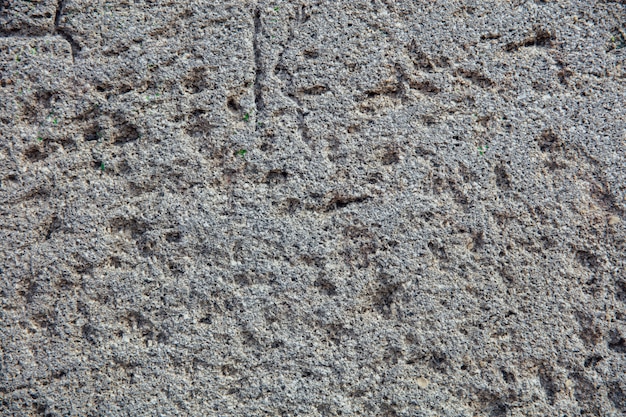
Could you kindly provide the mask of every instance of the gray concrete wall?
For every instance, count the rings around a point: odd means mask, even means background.
[[[363,1],[208,1],[2,0],[0,6],[0,410],[2,416],[615,416],[626,415],[626,133],[626,15],[624,1]]]

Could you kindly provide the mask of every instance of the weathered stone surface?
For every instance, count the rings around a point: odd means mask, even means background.
[[[151,415],[618,416],[626,414],[626,138],[625,5],[615,1],[184,1],[4,1],[0,2],[0,415]]]

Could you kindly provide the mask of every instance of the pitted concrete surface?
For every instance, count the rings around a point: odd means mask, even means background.
[[[292,1],[0,0],[0,416],[14,416],[622,416],[626,414],[626,8],[624,1],[422,1],[408,0]]]

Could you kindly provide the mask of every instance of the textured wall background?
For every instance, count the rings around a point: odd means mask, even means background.
[[[1,0],[0,5],[0,416],[280,415],[481,416],[621,416],[626,414],[626,99],[626,7],[623,1],[380,1],[209,1]]]

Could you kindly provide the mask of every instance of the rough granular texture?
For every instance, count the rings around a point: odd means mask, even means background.
[[[569,416],[626,416],[626,6],[623,1],[443,0],[237,0],[216,1],[0,0],[0,416]]]

